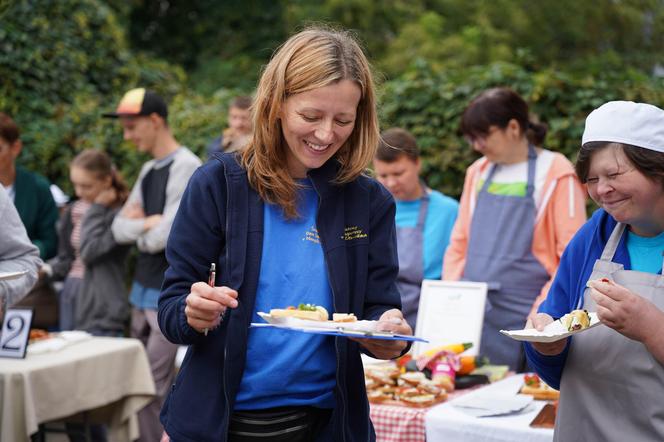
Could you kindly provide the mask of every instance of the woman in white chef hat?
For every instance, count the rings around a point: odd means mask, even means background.
[[[590,196],[600,207],[570,242],[563,255],[557,275],[546,300],[532,321],[537,330],[572,310],[582,308],[597,314],[602,324],[571,337],[548,344],[538,343],[526,344],[526,353],[530,363],[547,383],[562,390],[553,440],[560,441],[625,440],[664,441],[664,278],[662,274],[664,247],[664,110],[648,104],[614,100],[603,105],[588,115],[576,167],[580,179],[587,184]]]

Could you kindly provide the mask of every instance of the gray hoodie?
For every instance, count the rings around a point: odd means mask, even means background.
[[[18,301],[27,294],[36,282],[39,269],[42,263],[38,248],[30,242],[25,229],[13,204],[2,185],[0,185],[0,274],[28,270],[27,274],[15,279],[0,280],[0,318],[5,306],[10,306]]]

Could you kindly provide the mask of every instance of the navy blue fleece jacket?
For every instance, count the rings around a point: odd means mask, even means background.
[[[161,330],[170,341],[190,346],[178,376],[162,411],[161,420],[172,441],[225,441],[235,398],[244,370],[248,328],[252,317],[260,269],[263,228],[263,202],[248,184],[246,173],[237,163],[233,154],[218,154],[194,173],[184,194],[169,237],[166,253],[169,264],[159,301],[158,317]],[[338,169],[337,161],[331,160],[320,168],[310,171],[309,176],[319,197],[317,224],[329,277],[335,312],[352,312],[362,319],[376,320],[387,310],[400,307],[400,296],[395,283],[398,270],[394,219],[395,207],[392,196],[373,179],[363,176],[345,185],[332,184]],[[344,338],[335,338],[337,384],[335,390],[336,405],[329,426],[319,440],[375,441],[365,389],[359,344]],[[216,286],[225,285],[238,290],[239,306],[229,312],[220,326],[205,336],[188,326],[184,312],[185,299],[193,283],[206,280],[210,262],[218,263]]]

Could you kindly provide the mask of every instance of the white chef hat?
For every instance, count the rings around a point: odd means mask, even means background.
[[[612,101],[604,104],[590,113],[586,119],[585,127],[582,139],[582,145],[591,142],[613,142],[631,145],[664,153],[664,110],[649,104],[626,101]]]

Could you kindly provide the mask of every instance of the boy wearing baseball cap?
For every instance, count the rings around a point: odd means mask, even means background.
[[[139,412],[140,441],[160,440],[162,432],[159,415],[164,398],[173,379],[174,358],[178,347],[166,340],[157,323],[157,304],[164,273],[168,265],[165,255],[166,242],[182,195],[190,177],[201,162],[187,147],[183,146],[175,139],[167,122],[168,108],[163,98],[153,91],[139,88],[128,91],[120,101],[115,112],[104,114],[105,118],[118,118],[123,128],[124,139],[133,143],[139,151],[149,154],[153,158],[144,164],[126,203],[112,224],[112,231],[116,242],[123,244],[135,243],[139,251],[130,296],[132,306],[131,335],[145,344],[157,392],[155,400]]]

